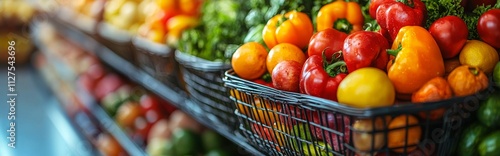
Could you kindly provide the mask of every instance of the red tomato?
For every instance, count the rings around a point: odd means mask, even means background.
[[[482,40],[495,48],[500,49],[500,9],[492,9],[482,14],[478,21],[477,30],[481,39]]]
[[[134,135],[137,140],[138,138],[138,141],[145,142],[149,141],[148,138],[149,134],[151,129],[154,124],[154,123],[149,122],[143,117],[137,117],[134,122],[134,128],[135,132]]]
[[[257,79],[253,81],[253,82],[263,85],[273,88],[274,88],[272,81],[270,82],[266,82],[265,80],[261,79]]]
[[[308,56],[317,55],[322,56],[323,51],[324,51],[326,56],[330,62],[330,60],[334,53],[339,51],[342,50],[345,38],[347,37],[347,34],[339,31],[332,28],[330,28],[318,32],[313,35],[309,43],[308,50]]]
[[[161,108],[161,106],[158,98],[150,94],[144,94],[140,99],[140,104],[142,108],[145,113],[145,118],[148,123],[154,123],[161,119],[166,117],[165,114]]]
[[[468,34],[468,29],[466,23],[460,18],[456,16],[446,16],[441,18],[440,18],[432,23],[429,29],[430,34],[431,34],[437,43],[440,48],[443,58],[446,59],[454,57],[458,55],[465,44],[467,40]]]

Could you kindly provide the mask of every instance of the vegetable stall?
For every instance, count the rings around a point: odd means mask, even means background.
[[[252,144],[273,155],[406,155],[498,155],[498,133],[495,129],[500,105],[495,99],[499,95],[495,73],[499,73],[497,65],[499,60],[497,43],[500,43],[499,14],[500,3],[493,1],[427,0],[373,0],[368,2],[345,1],[341,0],[322,5],[318,12],[290,10],[285,10],[269,19],[262,30],[262,40],[245,41],[234,53],[231,61],[232,69],[225,71],[224,82],[230,93],[230,98],[236,106],[235,113],[240,122],[239,129]],[[267,85],[259,81],[268,82],[272,85]]]
[[[158,94],[160,99],[167,100],[194,117],[189,123],[199,122],[214,131],[192,133],[188,131],[168,132],[168,139],[164,140],[149,138],[142,149],[152,155],[198,154],[209,151],[211,144],[204,141],[216,138],[224,141],[216,132],[255,155],[303,155],[307,156],[354,155],[500,155],[500,90],[500,0],[312,0],[298,1],[276,0],[173,0],[107,0],[95,19],[94,31],[82,31],[88,36],[85,40],[96,41],[107,48],[93,48],[99,58],[146,89]],[[184,114],[170,113],[180,115],[157,121],[151,133],[161,137],[167,126],[193,128],[181,122],[179,118],[189,119]],[[103,106],[111,117],[120,116],[120,112],[114,104],[103,102]],[[122,119],[116,121],[125,127],[133,127],[133,121]],[[120,63],[113,62],[108,53],[115,53]],[[142,103],[143,98],[135,97],[135,102]],[[205,150],[191,151],[202,145]],[[135,69],[124,68],[130,64]],[[72,27],[81,28],[66,21]],[[174,151],[172,147],[184,147]]]

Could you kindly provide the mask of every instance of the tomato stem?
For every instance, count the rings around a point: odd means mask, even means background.
[[[345,18],[340,18],[336,20],[333,25],[333,28],[340,31],[345,33],[348,34],[352,31],[353,27],[353,25]]]
[[[388,49],[386,50],[388,54],[393,56],[397,56],[400,51],[402,50],[402,46],[401,43],[399,44],[397,49]]]
[[[325,70],[328,74],[329,76],[334,77],[340,73],[346,73],[347,71],[346,67],[346,63],[343,61],[338,61],[334,63],[329,65],[325,68]]]
[[[272,78],[270,73],[268,72],[266,72],[262,77],[262,79],[266,82],[272,82]]]
[[[414,7],[414,3],[413,0],[397,0],[397,2],[400,2],[408,6],[413,8]]]

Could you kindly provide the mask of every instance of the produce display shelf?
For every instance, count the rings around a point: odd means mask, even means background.
[[[201,111],[194,109],[199,107],[192,107],[196,104],[190,100],[185,92],[173,84],[166,82],[162,82],[154,78],[141,69],[137,67],[130,62],[122,58],[112,51],[101,44],[93,38],[74,27],[58,19],[47,19],[57,28],[58,32],[73,42],[78,44],[87,51],[92,53],[97,56],[100,60],[108,65],[115,70],[136,83],[144,87],[188,114],[200,123],[225,137],[236,144],[243,149],[245,153],[252,155],[266,155],[246,142],[243,136],[235,134],[236,133],[225,129],[220,129],[221,125],[215,124],[200,115]],[[118,141],[122,141],[121,138],[129,138],[122,133],[117,135]],[[108,117],[109,120],[105,119],[102,122],[113,125],[115,123]],[[102,109],[97,111],[101,115],[105,113]],[[118,127],[111,126],[112,130],[118,129]],[[90,108],[94,110],[98,108]]]
[[[78,99],[88,111],[97,121],[101,128],[102,128],[114,137],[126,152],[131,155],[138,156],[143,156],[147,155],[145,151],[131,140],[127,135],[105,111],[91,95],[86,91],[84,91],[81,87],[74,85],[76,86],[72,86],[74,93]],[[39,36],[35,35],[39,33],[32,33],[33,39],[36,46],[42,51],[48,52],[50,49],[43,45],[40,40]],[[55,67],[60,68],[65,68],[61,70],[66,73],[70,70],[62,66],[58,66],[63,63],[56,60],[58,59],[50,59],[50,63]],[[37,31],[36,26],[32,26],[32,31]],[[68,78],[64,78],[60,81],[68,81]],[[63,74],[62,72],[58,74]]]

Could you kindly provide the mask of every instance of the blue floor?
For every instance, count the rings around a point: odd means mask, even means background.
[[[16,126],[15,150],[7,145],[11,141],[7,138],[9,134],[7,131],[10,127],[8,118],[9,106],[7,102],[7,66],[0,65],[0,145],[0,156],[88,156],[97,154],[95,150],[79,131],[74,128],[68,118],[61,105],[50,89],[46,85],[43,79],[34,68],[28,65],[22,66],[16,65],[16,88],[17,92],[16,103],[16,118],[15,122]]]

